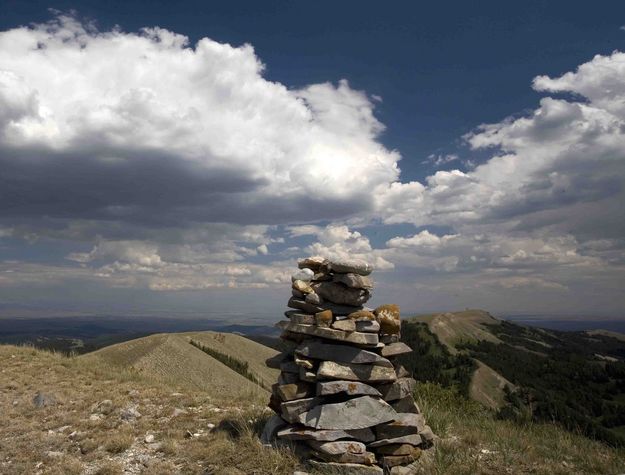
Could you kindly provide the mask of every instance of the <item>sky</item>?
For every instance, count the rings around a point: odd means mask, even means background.
[[[520,4],[443,2],[432,5],[398,2],[390,6],[372,2],[149,2],[32,2],[0,1],[0,315],[114,314],[119,315],[228,316],[234,320],[273,321],[283,312],[297,259],[310,255],[363,258],[375,264],[373,305],[396,301],[406,314],[480,308],[499,314],[579,315],[625,317],[625,6],[624,2],[524,2]]]

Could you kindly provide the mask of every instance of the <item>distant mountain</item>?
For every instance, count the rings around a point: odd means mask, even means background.
[[[417,349],[414,355],[405,357],[405,365],[413,370],[416,378],[456,387],[461,393],[497,410],[501,417],[542,421],[557,421],[568,428],[616,445],[625,445],[625,335],[600,330],[569,332],[522,326],[504,320],[500,320],[481,310],[468,310],[461,312],[425,315],[406,320],[402,329],[403,337]]]

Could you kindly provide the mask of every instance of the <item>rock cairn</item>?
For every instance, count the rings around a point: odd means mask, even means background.
[[[373,266],[359,260],[327,260],[317,256],[298,261],[299,270],[292,275],[292,293],[285,316],[289,319],[276,324],[288,349],[267,361],[267,366],[281,370],[278,382],[273,385],[269,407],[277,414],[268,421],[263,434],[264,442],[290,441],[310,459],[310,464],[319,468],[336,467],[343,473],[365,474],[409,473],[405,467],[419,458],[422,449],[430,447],[434,436],[413,398],[416,382],[397,360],[397,356],[412,352],[411,348],[400,341],[400,310],[396,304],[382,305],[373,310],[364,306],[371,296],[373,283],[369,276]]]

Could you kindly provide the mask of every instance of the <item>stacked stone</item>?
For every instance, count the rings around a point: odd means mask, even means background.
[[[413,351],[400,340],[400,314],[398,305],[383,305],[373,310],[364,306],[372,295],[373,284],[369,276],[373,268],[361,260],[327,260],[316,256],[298,261],[299,270],[292,277],[292,296],[287,305],[292,309],[284,313],[288,320],[277,323],[288,349],[267,361],[267,365],[282,370],[278,381],[273,387],[269,407],[277,413],[265,427],[264,438],[292,441],[310,457],[312,465],[324,467],[336,466],[343,473],[367,474],[406,473],[404,466],[412,463],[420,456],[421,450],[430,446],[434,437],[412,396],[416,382],[397,360],[398,356]]]

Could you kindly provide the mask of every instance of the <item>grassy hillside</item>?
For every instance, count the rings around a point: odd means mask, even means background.
[[[191,332],[177,334],[158,334],[113,345],[79,357],[87,361],[100,360],[122,368],[131,368],[142,374],[157,380],[195,390],[203,390],[213,394],[226,394],[235,399],[249,399],[251,394],[260,399],[267,397],[267,392],[252,381],[225,364],[193,345],[192,341],[231,357],[247,365],[248,371],[267,389],[277,379],[279,371],[264,366],[265,359],[276,354],[276,351],[259,344],[239,335],[214,332]]]
[[[422,342],[431,342],[427,353],[405,357],[427,361],[434,358],[439,365],[428,365],[427,370],[415,371],[415,377],[453,387],[490,408],[499,410],[499,416],[517,420],[556,421],[567,428],[614,445],[625,445],[625,341],[616,335],[602,331],[588,332],[566,332],[527,327],[496,319],[485,312],[476,309],[462,312],[422,316],[406,321],[402,332],[409,335],[418,330],[422,335]],[[460,365],[468,358],[475,361],[467,388],[467,371],[459,371]]]
[[[146,474],[291,475],[297,469],[313,471],[301,465],[288,448],[278,449],[262,448],[257,435],[270,413],[252,399],[236,401],[219,391],[193,389],[167,382],[159,377],[123,365],[124,357],[111,364],[104,358],[67,357],[25,347],[0,346],[1,375],[0,384],[0,473],[8,475],[19,474],[66,475],[83,474],[116,475],[124,473]],[[562,430],[553,425],[528,423],[521,426],[511,422],[498,420],[482,406],[458,395],[457,391],[432,384],[421,384],[416,390],[416,397],[429,422],[440,437],[434,449],[419,461],[418,468],[421,474],[616,474],[625,471],[625,453]],[[55,404],[40,408],[33,406],[33,397],[39,390],[54,398]],[[128,417],[131,408],[137,412],[134,417]]]

